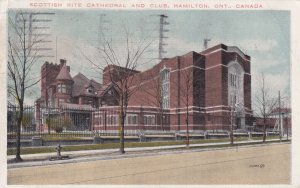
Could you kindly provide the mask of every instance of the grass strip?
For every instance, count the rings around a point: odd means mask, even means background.
[[[79,145],[67,146],[63,146],[62,152],[67,151],[72,151],[89,150],[93,150],[110,149],[119,148],[119,143],[104,143],[100,144]],[[187,144],[185,140],[181,140],[179,141],[173,141],[151,142],[125,142],[125,148],[144,147],[166,146],[179,145]],[[55,146],[51,147],[33,147],[27,148],[25,147],[21,148],[21,154],[24,155],[28,154],[47,153],[54,153],[55,151]],[[210,139],[196,140],[192,140],[191,139],[190,144],[214,143],[227,142],[231,140],[228,138],[224,139]],[[14,148],[8,148],[7,151],[7,155],[15,155],[16,153],[16,149]],[[246,137],[240,137],[238,138],[234,138],[234,141],[245,141],[249,139]],[[269,139],[277,138],[279,137],[270,136],[266,138]],[[260,140],[263,138],[257,137],[256,137],[252,140]]]

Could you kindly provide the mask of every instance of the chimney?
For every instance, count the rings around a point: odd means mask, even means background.
[[[64,59],[60,59],[60,70],[65,64],[66,66],[66,60]]]

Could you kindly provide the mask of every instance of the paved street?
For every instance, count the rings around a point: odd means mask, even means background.
[[[242,147],[230,149],[207,151],[198,151],[160,155],[135,157],[131,158],[91,161],[87,162],[71,163],[53,165],[30,167],[16,168],[8,169],[8,184],[288,184],[290,181],[290,144],[273,144],[268,146]]]

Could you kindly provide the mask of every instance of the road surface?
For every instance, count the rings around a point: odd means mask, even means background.
[[[251,146],[228,149],[205,151],[198,151],[178,153],[172,153],[163,155],[145,156],[129,158],[106,160],[101,160],[85,162],[18,168],[8,169],[8,184],[289,184],[291,173],[291,149],[290,144],[274,144],[265,146]]]

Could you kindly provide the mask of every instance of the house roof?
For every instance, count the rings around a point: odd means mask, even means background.
[[[271,112],[272,115],[273,113],[276,114],[274,113],[278,114],[279,112],[284,113],[290,113],[291,111],[291,109],[289,108],[282,108],[276,107],[278,108],[274,108]]]
[[[97,92],[98,94],[98,90],[102,89],[101,88],[101,84],[92,79],[91,80],[89,79],[81,73],[78,73],[77,75],[73,77],[74,85],[73,83],[72,91],[72,95],[75,96],[96,96],[98,95],[94,93]],[[93,87],[95,92],[91,93],[87,92],[87,88],[89,87]]]
[[[104,95],[109,89],[113,87],[113,84],[106,84],[108,85],[103,85],[98,92],[98,95],[96,95],[100,97],[104,96]]]
[[[68,109],[79,110],[94,110],[94,108],[92,106],[84,104],[80,104],[66,103],[62,103],[61,102],[60,107]]]
[[[66,65],[63,65],[59,73],[56,78],[56,80],[71,80],[72,82],[72,78]]]

